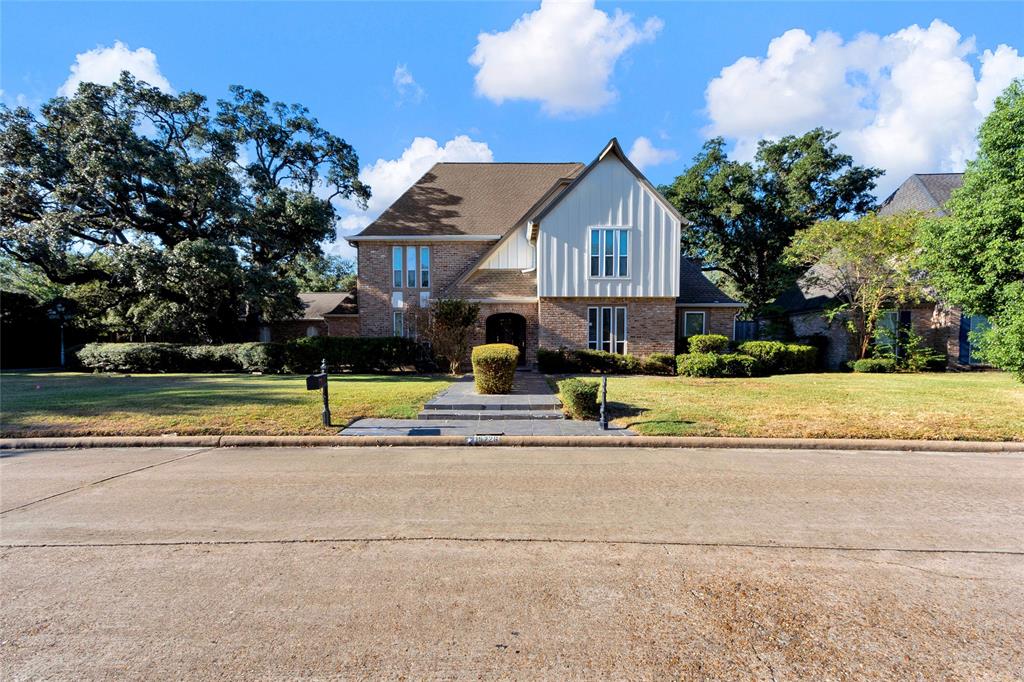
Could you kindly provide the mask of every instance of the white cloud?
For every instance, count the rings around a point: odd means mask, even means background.
[[[608,82],[619,58],[633,45],[653,40],[664,23],[653,16],[638,27],[631,16],[617,9],[612,16],[594,7],[594,1],[574,2],[543,0],[539,9],[521,16],[508,31],[478,34],[478,43],[468,62],[479,69],[475,78],[476,92],[499,104],[506,100],[538,100],[548,114],[575,114],[595,112],[615,99],[616,93]]]
[[[418,103],[422,101],[425,96],[425,90],[417,83],[405,64],[400,64],[396,66],[393,76],[393,83],[399,98],[399,103],[406,102]]]
[[[397,159],[379,159],[362,169],[359,178],[371,187],[372,195],[366,210],[361,210],[352,202],[340,202],[338,207],[342,215],[338,222],[337,240],[333,243],[325,246],[326,251],[350,258],[354,257],[354,249],[343,239],[362,229],[378,216],[437,162],[493,162],[493,154],[487,143],[476,141],[465,135],[459,135],[441,145],[431,137],[416,137]]]
[[[632,162],[641,170],[647,167],[659,165],[668,162],[676,160],[679,156],[674,150],[668,149],[660,149],[654,146],[649,138],[642,136],[635,139],[627,155]]]
[[[165,92],[173,92],[173,88],[160,70],[155,53],[146,48],[131,49],[119,40],[111,47],[99,47],[76,55],[75,63],[70,68],[71,74],[58,90],[58,94],[64,96],[72,96],[81,82],[90,82],[109,86],[118,79],[122,71],[128,71],[137,78],[146,82]]]
[[[752,156],[759,138],[801,133],[819,125],[843,132],[837,143],[860,163],[881,167],[888,172],[879,182],[879,196],[884,196],[913,172],[960,171],[976,151],[975,132],[996,95],[1016,76],[1024,75],[1024,58],[1006,44],[982,54],[979,79],[968,58],[975,50],[973,38],[963,39],[954,28],[937,19],[925,28],[913,25],[886,36],[864,33],[847,42],[834,32],[821,32],[813,38],[801,29],[792,29],[770,41],[765,57],[743,57],[724,69],[708,84],[705,95],[710,124],[706,132],[735,140],[737,156]]]

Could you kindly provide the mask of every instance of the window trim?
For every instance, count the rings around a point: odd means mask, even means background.
[[[588,338],[587,347],[591,350],[599,350],[616,354],[627,355],[629,350],[628,339],[629,330],[628,311],[628,306],[588,306],[587,311]],[[604,323],[605,311],[608,311],[611,329],[608,335],[607,350],[605,346],[605,334]],[[622,311],[622,322],[625,329],[620,331],[618,327],[618,312]],[[617,347],[621,344],[622,351],[620,354]],[[590,322],[593,315],[594,323]]]
[[[431,255],[429,246],[420,246],[418,250],[418,263],[419,287],[426,289],[430,287],[431,279]],[[426,253],[426,259],[423,258]],[[424,260],[426,264],[424,268]]]
[[[632,243],[632,226],[626,225],[596,225],[588,227],[586,246],[587,251],[585,264],[586,279],[618,281],[629,280],[631,276],[634,253],[634,247]],[[614,274],[602,274],[605,269],[607,254],[603,251],[607,236],[611,234],[613,243],[612,260],[612,271],[618,273],[621,255],[620,250],[620,241],[617,237],[620,230],[626,235],[626,275]],[[598,253],[593,253],[593,241],[595,232],[601,232],[598,237]],[[598,275],[592,274],[592,261],[596,254],[598,261]]]
[[[707,315],[705,311],[687,311],[683,310],[683,319],[682,332],[683,338],[688,338],[694,334],[688,335],[687,332],[687,325],[686,318],[690,315],[700,315],[702,320],[701,331],[697,334],[701,335],[707,333]]]
[[[404,337],[404,310],[396,309],[393,310],[392,321],[393,325],[392,334],[393,336]]]
[[[405,258],[403,246],[396,245],[391,248],[392,262],[391,266],[392,272],[392,288],[401,288],[404,283],[404,260]],[[398,257],[398,263],[400,267],[396,269],[396,254]]]

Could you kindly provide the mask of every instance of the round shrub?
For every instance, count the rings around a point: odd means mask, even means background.
[[[662,353],[654,353],[641,360],[641,370],[643,374],[650,375],[665,375],[670,376],[676,374],[676,357],[670,354]]]
[[[748,355],[737,353],[719,355],[722,367],[722,376],[729,377],[750,377],[755,376],[756,372],[757,361],[752,357]]]
[[[720,355],[713,353],[700,353],[692,352],[688,354],[682,354],[677,357],[677,371],[680,376],[711,378],[723,376],[723,363]]]
[[[691,354],[712,353],[721,353],[728,350],[729,340],[725,335],[709,334],[689,336],[689,351]]]
[[[518,360],[519,350],[516,346],[509,344],[486,344],[473,348],[471,355],[472,364],[476,389],[479,394],[506,394],[511,391],[514,379],[514,375]]]
[[[853,363],[853,371],[863,373],[890,373],[896,371],[896,361],[890,358],[864,358]]]
[[[561,396],[566,409],[572,418],[582,420],[596,418],[599,414],[599,405],[598,401],[599,389],[599,382],[592,380],[584,380],[576,378],[571,378],[561,381],[558,385]]]
[[[748,341],[738,345],[737,351],[752,357],[757,361],[760,373],[769,374],[780,372],[786,356],[786,344],[778,341]]]
[[[816,368],[818,353],[818,349],[812,345],[790,344],[786,345],[784,364],[782,371],[790,373],[798,373],[813,372]]]

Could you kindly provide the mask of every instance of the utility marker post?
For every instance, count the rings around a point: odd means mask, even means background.
[[[600,407],[600,414],[599,423],[601,430],[607,430],[608,425],[606,409],[607,397],[607,376],[602,374],[602,391]]]

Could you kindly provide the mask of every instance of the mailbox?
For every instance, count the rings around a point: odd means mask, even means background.
[[[319,390],[323,388],[325,382],[326,376],[325,374],[315,374],[306,376],[306,386],[307,390]]]

